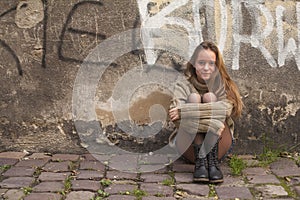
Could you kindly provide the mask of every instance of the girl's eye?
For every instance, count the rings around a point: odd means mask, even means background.
[[[209,63],[210,66],[214,66],[215,64],[215,62],[211,61]]]
[[[204,66],[205,66],[206,62],[204,61],[199,61],[199,65]]]
[[[209,66],[215,66],[215,62],[213,61],[200,61],[202,60],[198,61],[198,64],[201,66],[206,66],[207,63]]]

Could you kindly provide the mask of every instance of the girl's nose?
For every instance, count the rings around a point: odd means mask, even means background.
[[[209,70],[209,64],[210,63],[206,62],[203,69],[205,70]]]

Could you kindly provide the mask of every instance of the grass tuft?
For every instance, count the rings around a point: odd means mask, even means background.
[[[242,174],[242,172],[246,167],[247,166],[244,160],[240,158],[239,159],[237,155],[233,155],[230,160],[229,163],[230,169],[231,167],[231,172],[234,176],[238,176]]]

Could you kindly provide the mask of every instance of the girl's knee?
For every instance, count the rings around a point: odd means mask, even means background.
[[[193,93],[189,95],[188,100],[189,103],[201,103],[201,96],[200,95],[196,93]]]
[[[215,94],[211,92],[206,93],[204,94],[202,99],[203,101],[203,103],[216,102],[217,100],[217,98]]]

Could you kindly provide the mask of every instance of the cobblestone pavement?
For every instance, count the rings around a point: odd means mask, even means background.
[[[300,199],[300,167],[297,166],[294,160],[287,158],[281,158],[266,167],[258,167],[257,162],[252,156],[240,156],[248,164],[240,176],[233,176],[227,161],[224,161],[221,166],[224,176],[224,183],[216,185],[212,184],[200,184],[193,183],[192,179],[193,165],[187,163],[180,159],[163,168],[154,172],[142,173],[127,173],[114,170],[106,165],[111,158],[104,156],[95,158],[89,154],[80,155],[66,154],[56,154],[52,155],[45,153],[35,153],[31,154],[20,152],[2,152],[0,155],[0,189],[1,199],[18,200],[16,199],[32,200],[55,199],[78,200],[94,200],[98,199],[125,200],[137,199],[150,200],[163,199],[167,200],[184,199],[192,200],[199,199]],[[121,159],[119,163],[124,163]],[[165,158],[161,157],[158,161]]]

